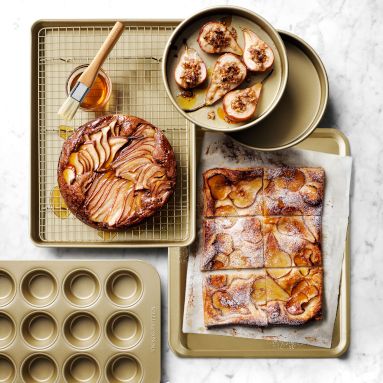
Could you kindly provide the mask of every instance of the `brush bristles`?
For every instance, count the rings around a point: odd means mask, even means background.
[[[74,99],[70,96],[67,97],[67,98],[60,108],[58,112],[58,115],[66,120],[72,120],[80,104],[78,101]]]

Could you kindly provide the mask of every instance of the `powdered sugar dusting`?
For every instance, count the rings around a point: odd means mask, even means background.
[[[192,308],[185,304],[183,327],[184,332],[224,335],[287,342],[285,347],[294,347],[294,343],[301,343],[324,347],[331,347],[333,327],[337,309],[337,302],[349,209],[349,187],[351,171],[351,159],[333,155],[297,149],[292,148],[274,153],[259,152],[242,146],[226,135],[213,133],[205,133],[202,148],[202,156],[197,176],[199,193],[202,191],[202,172],[213,167],[232,168],[281,166],[292,167],[323,167],[326,173],[326,183],[323,204],[323,220],[322,224],[323,238],[323,255],[324,269],[332,271],[324,273],[324,284],[326,291],[324,295],[326,311],[326,315],[322,321],[317,321],[298,328],[274,327],[261,328],[257,327],[235,326],[231,325],[219,328],[205,328],[203,322],[202,288],[203,284],[202,274],[199,270],[200,260],[200,254],[192,253],[189,257],[185,303],[190,294],[194,297]],[[313,219],[313,224],[306,225],[315,238],[317,231],[314,227],[317,220]],[[202,239],[201,227],[199,223],[198,242]],[[197,194],[197,201],[201,201],[201,193]],[[313,176],[313,182],[318,182],[318,179]],[[231,270],[224,273],[232,274]]]

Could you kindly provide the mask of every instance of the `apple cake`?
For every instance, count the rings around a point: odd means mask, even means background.
[[[166,203],[174,191],[176,180],[176,161],[172,147],[161,130],[146,121],[136,117],[124,115],[107,115],[89,122],[77,129],[64,143],[58,165],[58,182],[61,194],[72,213],[83,222],[95,228],[103,230],[123,230],[151,216]]]
[[[321,319],[323,280],[321,241],[321,224],[324,193],[325,174],[322,168],[294,167],[257,168],[234,169],[216,168],[205,171],[203,175],[203,242],[201,254],[201,269],[204,273],[203,284],[204,318],[207,327],[226,324],[240,324],[264,326],[277,324],[292,325],[301,325],[313,319]]]
[[[209,327],[232,324],[255,325],[259,326],[276,325],[301,325],[313,319],[321,319],[322,292],[323,278],[322,268],[315,267],[313,268],[282,268],[260,269],[249,271],[240,271],[233,274],[229,272],[219,274],[215,273],[206,276],[203,283],[204,315],[205,326]]]

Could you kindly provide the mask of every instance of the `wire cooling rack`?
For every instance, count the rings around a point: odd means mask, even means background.
[[[73,120],[69,123],[59,118],[56,112],[66,97],[65,86],[69,74],[76,66],[90,62],[110,31],[111,26],[101,25],[81,25],[69,26],[64,22],[62,26],[42,26],[37,32],[37,89],[32,90],[32,96],[37,97],[37,119],[38,153],[32,154],[32,166],[38,166],[38,217],[31,217],[32,227],[34,222],[38,223],[38,230],[31,230],[37,233],[36,241],[43,245],[67,245],[80,246],[88,244],[98,246],[106,243],[118,246],[160,246],[183,245],[192,240],[194,220],[194,199],[192,198],[194,162],[194,126],[187,121],[177,112],[168,99],[162,80],[161,67],[161,60],[164,47],[175,25],[127,25],[124,33],[102,67],[112,80],[112,95],[106,110],[102,112],[87,112],[79,110]],[[167,205],[154,216],[132,229],[116,233],[107,233],[93,229],[82,223],[65,209],[58,191],[56,173],[59,156],[65,137],[70,135],[71,131],[84,123],[101,115],[111,113],[118,113],[135,115],[147,120],[163,130],[174,149],[177,161],[177,186],[174,194]]]

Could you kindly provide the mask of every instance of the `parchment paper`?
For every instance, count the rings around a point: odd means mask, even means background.
[[[344,254],[349,212],[349,196],[352,161],[351,157],[347,157],[293,148],[271,153],[261,152],[245,147],[224,134],[208,132],[204,134],[200,161],[197,172],[197,241],[189,250],[183,329],[184,333],[210,334],[289,342],[306,344],[323,347],[330,348],[337,308],[342,264]],[[300,327],[276,326],[264,328],[237,326],[229,326],[212,329],[205,329],[203,318],[202,281],[204,272],[200,272],[200,260],[202,245],[202,174],[205,170],[215,167],[235,168],[257,166],[280,166],[282,165],[308,167],[323,166],[326,175],[324,205],[322,221],[322,249],[324,276],[323,320],[315,321]]]

